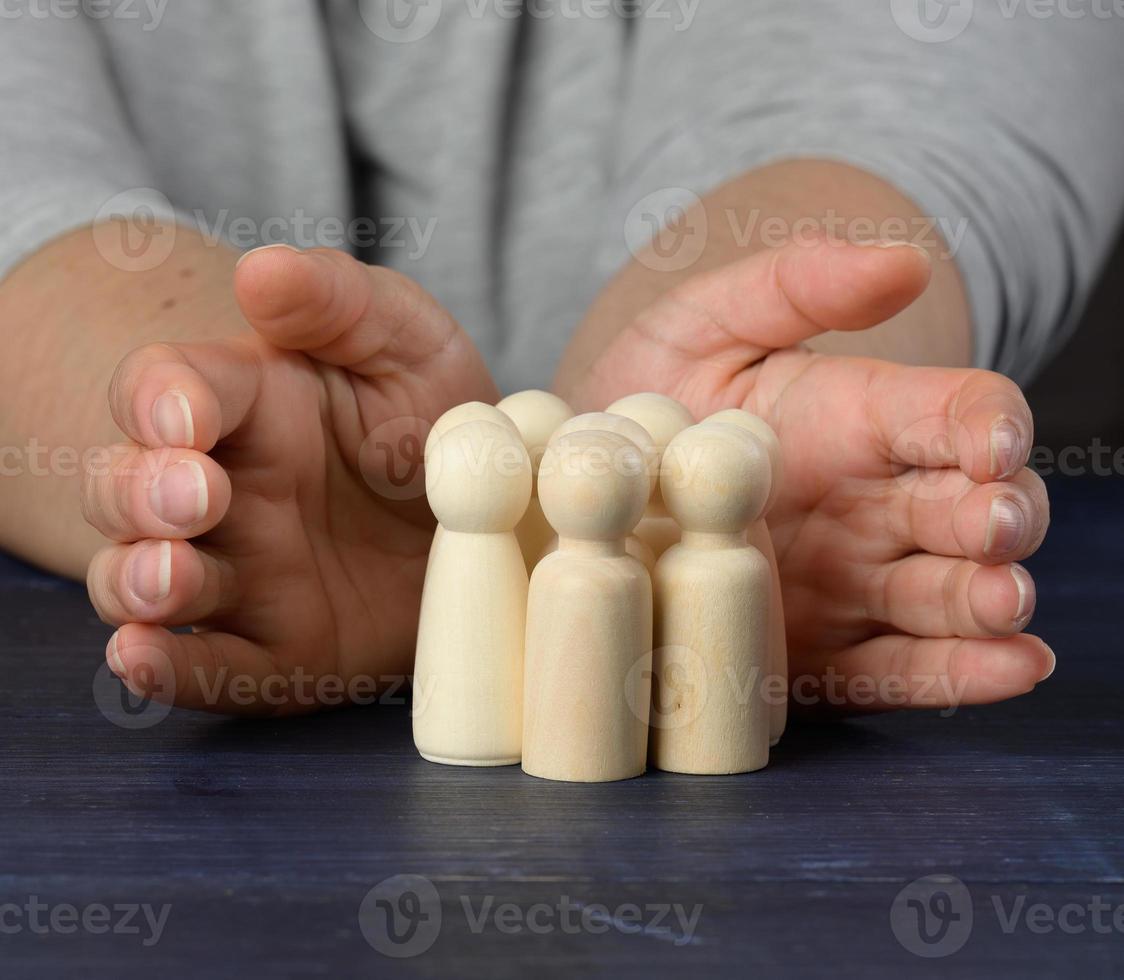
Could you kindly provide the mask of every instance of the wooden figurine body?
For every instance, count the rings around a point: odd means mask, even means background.
[[[783,476],[783,464],[780,443],[773,429],[762,418],[741,410],[733,409],[712,415],[707,421],[722,422],[737,425],[754,435],[761,441],[769,455],[772,477],[771,490],[762,516],[749,527],[747,542],[762,552],[769,564],[772,583],[770,613],[770,714],[770,744],[774,746],[780,741],[787,724],[788,662],[786,631],[779,569],[773,542],[766,520],[774,505],[782,484]]]
[[[531,499],[526,513],[515,530],[529,575],[553,540],[554,533],[543,513],[538,497],[537,478],[540,465],[548,443],[558,428],[574,416],[573,410],[560,398],[546,391],[530,390],[512,395],[502,400],[496,407],[511,419],[520,433],[531,461],[533,482]]]
[[[771,576],[766,558],[746,541],[746,527],[757,519],[769,493],[769,460],[762,443],[742,429],[728,424],[705,423],[683,431],[668,447],[661,479],[664,500],[683,530],[682,540],[658,560],[655,576],[655,650],[653,656],[653,697],[650,761],[658,769],[695,774],[728,774],[758,770],[768,764],[770,711],[762,688],[769,669],[769,615]]]
[[[679,402],[667,396],[653,393],[639,393],[621,398],[608,407],[607,412],[629,418],[643,427],[650,434],[657,456],[657,471],[668,444],[681,432],[695,423],[689,410]],[[667,512],[657,480],[646,514],[634,532],[656,559],[680,539],[680,528]]]
[[[655,570],[655,553],[649,545],[635,534],[629,534],[625,541],[625,551],[644,566],[644,570],[651,575]],[[559,536],[553,533],[555,529],[551,528],[551,538],[537,558],[540,562],[547,556],[559,550]],[[668,520],[670,524],[676,524],[676,541],[679,541],[679,526],[669,516]],[[546,526],[550,526],[549,520]]]
[[[451,765],[494,766],[517,764],[521,758],[523,663],[528,576],[513,529],[524,514],[530,495],[531,465],[520,437],[511,429],[486,421],[472,421],[447,430],[428,447],[426,473],[427,495],[442,532],[434,537],[423,591],[414,674],[413,735],[420,754],[429,761]]]
[[[528,607],[525,673],[523,768],[530,775],[561,781],[600,782],[641,776],[646,767],[651,678],[652,598],[650,579],[645,567],[625,552],[625,538],[641,517],[649,495],[649,482],[640,451],[628,440],[610,432],[575,432],[553,440],[540,470],[540,497],[545,514],[560,536],[559,549],[539,562],[532,574]]]

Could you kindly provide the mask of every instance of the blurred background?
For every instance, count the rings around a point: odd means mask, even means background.
[[[1117,246],[1081,323],[1069,342],[1026,392],[1035,414],[1037,444],[1058,451],[1069,444],[1088,448],[1095,437],[1115,449],[1124,446],[1124,331],[1120,328],[1124,322],[1124,240],[1123,236]]]

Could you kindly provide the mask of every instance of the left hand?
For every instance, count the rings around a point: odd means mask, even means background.
[[[615,337],[574,391],[564,392],[579,409],[599,408],[630,392],[656,390],[683,401],[699,419],[723,408],[740,407],[764,418],[778,432],[784,458],[784,484],[769,520],[780,565],[795,709],[881,710],[903,706],[945,708],[998,701],[1026,693],[1051,674],[1056,659],[1044,641],[1023,633],[1035,609],[1035,584],[1018,562],[1038,550],[1049,523],[1049,505],[1043,481],[1025,466],[1034,438],[1031,412],[1018,387],[1004,376],[980,370],[912,367],[873,359],[816,355],[801,343],[828,330],[861,330],[883,322],[913,302],[927,286],[931,269],[925,252],[909,246],[863,246],[823,241],[764,252],[686,281],[654,302]]]

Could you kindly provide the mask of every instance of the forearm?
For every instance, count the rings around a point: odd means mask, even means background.
[[[0,328],[8,354],[0,363],[0,547],[54,571],[81,577],[91,555],[105,541],[84,522],[78,503],[84,467],[105,465],[104,447],[123,439],[109,415],[106,392],[117,363],[130,350],[145,343],[230,336],[247,329],[231,294],[231,274],[238,255],[226,246],[209,246],[195,233],[177,227],[174,251],[164,262],[149,271],[122,271],[100,256],[89,228],[77,231],[44,247],[0,282]]]
[[[750,172],[714,191],[702,201],[707,231],[701,256],[687,268],[676,271],[661,271],[642,254],[627,265],[604,289],[587,313],[564,358],[555,383],[562,393],[573,387],[612,338],[655,299],[685,279],[782,243],[785,239],[811,235],[817,227],[835,238],[876,238],[885,235],[923,244],[933,259],[933,280],[924,295],[908,309],[875,329],[857,333],[830,333],[811,341],[810,346],[825,352],[867,355],[903,363],[958,366],[972,363],[970,312],[961,279],[947,246],[914,204],[881,179],[845,164],[811,160],[785,162]],[[699,228],[699,214],[687,214],[684,226]]]

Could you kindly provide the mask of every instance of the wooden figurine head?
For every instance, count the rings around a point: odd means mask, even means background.
[[[645,470],[649,478],[649,500],[658,487],[659,462],[659,452],[649,432],[632,419],[605,412],[588,413],[572,418],[559,427],[555,434],[555,439],[577,432],[588,431],[599,431],[612,433],[623,437],[635,445],[641,452]]]
[[[428,457],[429,452],[436,442],[445,433],[458,426],[471,421],[488,421],[517,432],[515,423],[504,413],[495,407],[483,402],[466,402],[447,411],[435,421],[428,435],[424,449],[424,457]]]
[[[495,533],[513,530],[527,509],[531,493],[531,464],[522,440],[514,428],[478,419],[449,429],[433,443],[426,457],[426,491],[431,508],[441,525],[447,530],[471,533]]]
[[[657,454],[661,457],[669,444],[678,434],[695,423],[691,412],[678,401],[667,396],[654,393],[639,393],[622,398],[608,407],[607,412],[628,418],[638,423],[649,433],[655,445]],[[655,483],[651,502],[657,513],[662,513],[663,508],[658,479]]]
[[[671,442],[663,458],[661,481],[663,499],[669,511],[685,532],[739,534],[761,516],[771,491],[771,468],[768,454],[761,440],[742,427],[728,423],[708,421],[685,430]]]
[[[764,419],[740,409],[731,409],[711,415],[706,422],[722,422],[736,425],[757,436],[765,447],[770,459],[772,478],[772,489],[764,510],[765,516],[771,511],[782,483],[782,452],[779,440],[775,432]]]
[[[573,410],[561,398],[548,392],[537,390],[528,390],[511,395],[499,402],[497,408],[510,418],[520,433],[531,459],[533,470],[536,474],[548,444],[557,429],[574,416]]]
[[[649,500],[650,482],[647,463],[641,450],[625,436],[604,430],[586,430],[556,435],[547,449],[539,473],[539,499],[546,518],[561,538],[595,541],[616,541],[627,538],[641,518]]]
[[[655,443],[658,450],[662,452],[675,436],[695,423],[692,413],[679,402],[667,396],[654,393],[638,393],[621,398],[606,409],[607,413],[619,415],[633,420],[646,429]]]

